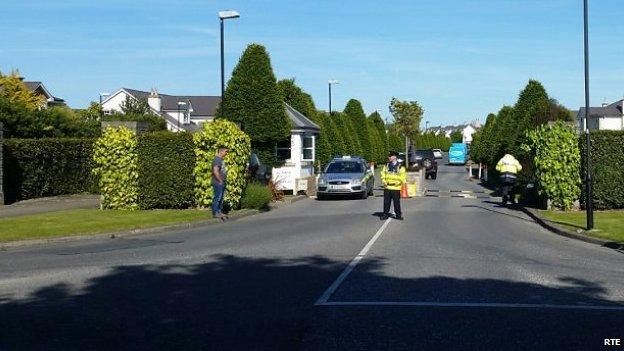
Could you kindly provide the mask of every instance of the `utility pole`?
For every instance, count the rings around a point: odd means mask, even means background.
[[[588,0],[584,0],[584,60],[585,82],[585,123],[586,145],[586,170],[585,174],[586,190],[586,210],[587,230],[590,230],[594,228],[592,187],[591,164],[591,150],[590,127],[589,121],[590,115],[589,111],[590,107],[589,96],[589,60],[588,37]]]

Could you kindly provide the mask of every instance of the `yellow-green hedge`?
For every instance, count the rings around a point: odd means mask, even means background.
[[[125,209],[134,210],[139,208],[138,203],[138,195],[139,191],[138,182],[138,168],[137,139],[135,133],[123,126],[116,128],[108,127],[103,133],[101,137],[95,141],[93,159],[96,165],[92,172],[99,177],[99,186],[102,196],[102,207],[106,209]]]
[[[228,148],[229,152],[224,160],[228,171],[224,203],[231,208],[238,208],[246,182],[246,169],[251,151],[251,142],[250,137],[239,129],[235,123],[222,119],[218,119],[210,123],[204,123],[202,129],[194,135],[196,162],[194,171],[195,179],[195,197],[198,207],[209,207],[212,202],[213,193],[211,184],[212,162],[216,154],[216,150],[220,146]]]

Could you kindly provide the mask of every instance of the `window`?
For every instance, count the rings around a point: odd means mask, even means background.
[[[190,124],[190,112],[187,110],[183,112],[183,118],[184,124]]]
[[[277,143],[276,150],[276,154],[277,160],[282,162],[285,161],[289,160],[291,157],[291,141],[292,140],[288,139]]]
[[[314,159],[314,136],[309,136],[305,135],[307,136],[303,136],[302,151],[302,156],[304,161],[313,161]]]

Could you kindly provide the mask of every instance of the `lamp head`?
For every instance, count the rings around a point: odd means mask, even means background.
[[[228,19],[239,18],[240,16],[240,15],[237,11],[231,10],[228,10],[224,11],[219,11],[218,15],[221,20]]]

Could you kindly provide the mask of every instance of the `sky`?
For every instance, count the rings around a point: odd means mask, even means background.
[[[584,104],[583,41],[582,0],[340,0],[217,0],[65,0],[2,0],[0,30],[0,71],[5,73],[17,68],[27,80],[42,81],[54,95],[65,99],[71,108],[82,108],[97,100],[100,92],[113,92],[122,87],[145,90],[155,87],[163,94],[198,95],[220,95],[219,10],[235,9],[242,17],[225,22],[225,63],[227,80],[248,43],[260,43],[268,49],[276,78],[295,78],[298,85],[313,96],[317,108],[326,110],[328,105],[327,79],[340,80],[332,90],[332,108],[341,111],[350,98],[361,100],[367,114],[376,110],[389,119],[388,105],[392,97],[418,101],[426,111],[422,122],[429,121],[429,126],[462,123],[478,119],[483,123],[488,113],[497,111],[505,104],[512,105],[529,79],[539,79],[551,96],[574,111]],[[621,99],[624,92],[624,4],[617,0],[590,0],[590,93],[592,106]]]

